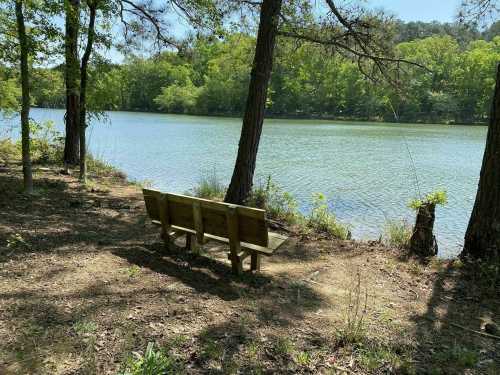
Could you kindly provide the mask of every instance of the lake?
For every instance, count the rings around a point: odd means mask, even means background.
[[[309,210],[312,193],[321,192],[328,197],[339,220],[351,225],[353,236],[359,239],[377,239],[383,231],[387,220],[405,219],[413,223],[414,215],[407,205],[412,198],[439,189],[447,190],[449,202],[445,207],[437,207],[436,232],[441,257],[451,257],[459,253],[475,196],[487,129],[480,126],[459,126],[301,120],[266,120],[258,156],[256,174],[257,180],[264,181],[269,174],[274,181],[295,196],[302,211]],[[240,119],[123,112],[109,112],[107,121],[94,122],[88,132],[89,148],[92,153],[124,171],[130,179],[151,182],[154,187],[167,191],[183,193],[192,188],[203,174],[216,173],[221,180],[228,182],[234,165],[241,125]],[[53,120],[62,130],[64,110],[33,109],[31,115],[36,120]]]

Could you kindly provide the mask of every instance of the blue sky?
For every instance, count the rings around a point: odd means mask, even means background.
[[[399,18],[405,21],[427,21],[425,22],[436,20],[442,22],[453,22],[460,4],[460,0],[377,0],[367,0],[367,4],[373,8],[382,8],[393,13]]]

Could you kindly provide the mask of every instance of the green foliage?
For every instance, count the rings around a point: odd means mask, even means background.
[[[2,77],[1,70],[0,71],[0,115],[10,115],[20,109],[20,103],[21,91],[17,79],[11,78],[10,79]]]
[[[184,365],[181,363],[168,353],[162,350],[157,349],[154,344],[151,342],[148,344],[144,355],[136,352],[128,359],[124,367],[125,368],[118,373],[121,375],[157,375],[178,374],[183,372]]]
[[[207,199],[218,200],[223,200],[225,195],[226,189],[225,185],[221,182],[214,168],[214,170],[211,173],[203,174],[200,178],[197,186],[193,189],[194,196],[201,198]]]
[[[405,84],[398,89],[386,84],[374,85],[360,72],[356,63],[340,55],[332,55],[312,44],[304,43],[298,45],[287,39],[280,40],[277,46],[266,111],[269,115],[321,117],[417,122],[464,123],[486,122],[493,91],[496,65],[500,58],[500,36],[482,40],[472,40],[463,29],[443,31],[442,25],[414,25],[405,31],[400,43],[394,46],[396,54],[403,58],[425,64],[433,73],[414,66],[406,66],[399,79]],[[221,41],[200,36],[184,51],[179,53],[167,52],[148,58],[130,57],[123,64],[115,65],[102,61],[91,65],[89,81],[89,108],[96,110],[119,110],[163,111],[171,113],[240,115],[244,109],[255,42],[252,36],[234,32]],[[33,95],[35,104],[45,106],[62,106],[64,89],[60,70],[38,68],[34,70]],[[10,84],[5,87],[10,108],[16,101],[16,74],[5,69],[3,74]],[[426,38],[417,37],[420,27],[425,27]]]
[[[55,128],[55,124],[51,121],[42,122],[42,123],[31,120],[30,123],[30,132],[31,136],[30,141],[30,148],[32,161],[36,163],[47,164],[57,164],[61,163],[63,151],[62,135]],[[21,148],[21,144],[18,140],[18,147]]]
[[[129,277],[129,278],[133,278],[139,275],[141,271],[141,269],[138,265],[134,265],[132,266],[127,268],[126,270]]]
[[[18,249],[29,249],[31,246],[23,237],[20,233],[15,233],[10,235],[7,239],[7,249],[15,250]]]
[[[299,214],[297,210],[297,203],[291,194],[285,191],[273,182],[269,175],[264,185],[261,181],[256,187],[254,187],[246,202],[247,207],[248,206],[265,209],[269,218],[291,224],[295,223],[298,220]]]
[[[436,205],[445,205],[447,202],[447,195],[446,191],[436,191],[426,195],[423,199],[416,199],[412,200],[409,204],[409,207],[415,210],[417,210],[421,207],[425,205],[431,204]]]
[[[479,360],[479,353],[464,347],[454,345],[454,346],[446,350],[439,352],[435,354],[435,360],[441,363],[446,367],[449,366],[458,367],[462,369],[467,368],[471,368],[475,366]]]
[[[97,328],[97,324],[95,322],[89,321],[77,321],[73,326],[73,330],[79,335],[88,335],[93,333],[96,332]]]
[[[403,249],[408,246],[408,242],[412,234],[412,227],[406,221],[403,220],[399,221],[388,221],[385,226],[384,233],[385,242],[392,247]]]
[[[306,226],[318,233],[322,233],[332,237],[345,240],[351,238],[349,227],[339,222],[328,206],[328,202],[323,194],[319,193],[315,193],[313,196],[313,207],[306,219]]]
[[[15,145],[10,139],[1,139],[0,142],[0,163],[3,164],[8,164],[13,161],[21,159],[21,152],[20,148]]]

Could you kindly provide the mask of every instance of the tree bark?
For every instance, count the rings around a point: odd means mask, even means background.
[[[248,94],[246,104],[237,157],[231,181],[225,199],[227,203],[243,204],[251,192],[258,148],[262,130],[269,82],[273,64],[273,56],[282,0],[263,0],[261,7],[259,27],[256,44],[255,54],[252,68]]]
[[[437,243],[433,231],[435,216],[435,203],[424,203],[418,208],[416,220],[412,235],[410,239],[410,249],[412,253],[426,257],[437,255],[438,249]]]
[[[89,12],[89,21],[87,42],[84,54],[82,58],[82,62],[80,72],[81,77],[80,86],[80,114],[79,123],[80,127],[79,131],[80,149],[80,169],[79,180],[86,184],[86,130],[87,126],[86,121],[86,93],[88,73],[88,64],[92,50],[95,37],[95,22],[97,5],[97,1],[92,2],[88,2]]]
[[[30,145],[30,132],[29,123],[30,101],[29,76],[28,57],[28,44],[25,25],[22,0],[16,0],[15,7],[19,43],[20,47],[20,62],[21,82],[22,92],[21,115],[22,150],[23,181],[24,185],[24,192],[28,194],[33,194],[32,165],[31,167]]]
[[[66,116],[65,114],[66,129],[64,153],[64,162],[66,166],[74,166],[78,165],[79,157],[79,126],[80,112],[79,108],[80,98],[80,66],[78,54],[79,19],[80,9],[80,0],[65,0],[65,63],[66,103]]]
[[[500,65],[498,63],[496,79],[496,83],[491,110],[485,148],[476,198],[465,236],[463,250],[461,254],[464,257],[491,259],[496,258],[500,256]]]

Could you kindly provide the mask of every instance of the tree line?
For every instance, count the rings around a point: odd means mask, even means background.
[[[288,39],[279,40],[276,47],[275,62],[269,85],[269,91],[265,110],[267,115],[277,117],[329,118],[438,123],[485,123],[487,119],[493,90],[495,66],[500,57],[500,36],[491,36],[490,40],[478,39],[483,35],[473,32],[468,39],[458,32],[440,32],[435,23],[426,24],[430,29],[428,33],[420,31],[411,34],[414,22],[398,28],[398,40],[403,35],[409,40],[393,45],[399,55],[427,66],[433,73],[416,67],[407,67],[400,79],[405,83],[397,87],[386,83],[375,85],[365,77],[352,60],[307,42],[299,44]],[[118,110],[209,115],[221,115],[240,116],[244,109],[255,39],[248,34],[234,33],[221,40],[199,37],[177,52],[165,52],[148,58],[128,57],[121,65],[97,58],[89,68],[88,99],[90,108],[96,110]],[[53,68],[38,68],[33,71],[33,97],[35,105],[42,107],[65,108],[64,68],[60,66]],[[432,31],[436,35],[425,36]],[[473,73],[475,80],[468,79]]]
[[[243,118],[238,150],[231,180],[224,201],[244,205],[252,190],[254,173],[265,113],[286,113],[319,115],[347,113],[353,116],[374,116],[374,108],[387,107],[397,121],[411,115],[426,119],[435,116],[451,116],[455,121],[486,120],[486,110],[490,107],[488,132],[478,191],[466,236],[462,255],[477,258],[498,258],[500,250],[500,117],[500,91],[499,38],[469,42],[444,36],[416,39],[394,45],[396,24],[392,17],[357,6],[345,5],[333,0],[325,0],[326,13],[318,14],[309,1],[264,0],[260,2],[178,0],[162,3],[127,0],[66,0],[62,3],[45,0],[0,0],[0,59],[6,66],[3,71],[19,71],[21,99],[19,107],[21,123],[24,189],[29,196],[33,191],[30,149],[29,111],[33,101],[34,72],[51,77],[57,69],[37,69],[32,61],[42,61],[63,47],[64,64],[60,69],[64,77],[64,92],[66,132],[63,162],[67,169],[78,167],[81,182],[86,183],[86,146],[87,108],[97,110],[127,103],[141,103],[139,109],[148,107],[183,112],[188,108],[197,108],[198,100],[207,94],[203,105],[215,108],[214,113],[240,111]],[[134,58],[120,67],[99,63],[96,47],[109,48],[116,35],[110,25],[113,18],[123,24],[125,50],[148,35],[155,44],[177,48],[177,53],[165,52],[149,59]],[[171,38],[165,29],[167,22],[162,15],[180,11],[193,26],[209,28],[213,32],[182,44]],[[250,17],[254,30],[254,38],[240,32],[231,34],[223,41],[213,40],[235,13]],[[497,1],[469,0],[464,3],[464,14],[498,8]],[[141,82],[132,82],[121,73],[127,69],[140,77]],[[11,105],[16,95],[8,94],[0,102]],[[12,77],[7,77],[3,91],[13,88]],[[58,16],[65,19],[64,32],[58,26]],[[52,98],[49,78],[48,97]],[[473,18],[479,18],[484,14],[474,14]],[[97,62],[90,65],[92,55]]]

